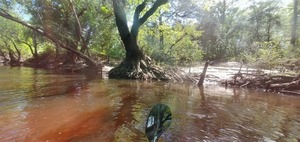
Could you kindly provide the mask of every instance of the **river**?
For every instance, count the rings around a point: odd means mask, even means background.
[[[76,141],[130,142],[135,141],[140,142],[147,141],[144,131],[147,116],[152,106],[158,103],[166,104],[171,108],[172,116],[172,123],[170,127],[161,137],[159,141],[166,142],[223,141],[287,141],[296,142],[300,140],[300,96],[293,96],[283,95],[254,90],[227,88],[215,85],[206,85],[202,89],[192,84],[178,84],[162,82],[148,82],[129,80],[107,80],[95,75],[66,74],[28,68],[15,68],[0,66],[0,141],[20,141],[24,142],[43,141]]]

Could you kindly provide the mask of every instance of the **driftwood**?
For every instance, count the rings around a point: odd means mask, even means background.
[[[258,88],[265,89],[265,91],[269,91],[278,92],[286,94],[300,95],[300,92],[294,90],[300,90],[300,74],[296,77],[292,76],[270,76],[266,74],[259,74],[261,75],[256,74],[242,73],[239,71],[238,73],[234,74],[233,75],[230,79],[222,81],[221,83],[225,85],[225,87],[229,86],[233,86],[251,88]]]

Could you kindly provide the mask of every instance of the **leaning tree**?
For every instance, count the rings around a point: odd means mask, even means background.
[[[7,2],[0,2],[0,17],[2,17],[20,24],[24,26],[41,35],[59,47],[66,50],[69,53],[70,59],[68,59],[71,63],[75,63],[75,58],[77,57],[85,60],[88,66],[96,70],[101,69],[101,65],[95,61],[90,57],[84,53],[84,50],[76,49],[80,44],[82,47],[81,49],[86,49],[88,45],[87,44],[87,40],[83,34],[83,28],[80,22],[79,16],[82,15],[87,8],[83,8],[82,12],[77,12],[74,5],[73,1],[71,0],[66,1],[62,0],[58,0],[56,1],[32,1],[34,5],[30,5],[28,10],[33,17],[38,18],[30,22],[22,20],[13,14],[10,9],[15,5],[19,4],[23,4],[24,7],[28,5],[31,1],[26,1],[23,3],[12,3],[15,1]],[[69,20],[73,18],[75,20]],[[40,23],[35,22],[39,21]]]
[[[145,0],[140,4],[136,7],[133,17],[133,23],[131,29],[129,29],[124,8],[125,6],[125,0],[113,0],[113,6],[115,17],[116,23],[120,36],[125,48],[126,54],[125,58],[120,65],[112,69],[109,73],[109,78],[116,78],[139,79],[158,79],[163,80],[168,79],[167,75],[160,69],[151,64],[151,59],[146,57],[145,56],[139,47],[137,43],[138,35],[140,27],[145,23],[150,16],[154,14],[157,9],[168,2],[168,0],[157,0],[153,2],[153,4],[149,10],[143,12],[146,8],[148,4],[148,0]],[[141,15],[142,11],[143,13],[145,14]]]

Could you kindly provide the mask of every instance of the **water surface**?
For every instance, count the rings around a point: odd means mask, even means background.
[[[162,136],[160,141],[172,142],[219,141],[298,141],[300,137],[300,96],[289,96],[244,89],[227,89],[217,86],[207,86],[200,88],[191,84],[177,84],[161,82],[146,82],[127,80],[107,80],[95,75],[59,74],[54,72],[24,68],[13,68],[0,66],[0,141],[103,141],[107,142],[112,141],[120,142],[129,141],[147,141],[144,131],[147,116],[152,106],[158,103],[164,103],[171,108],[173,120],[171,126]]]

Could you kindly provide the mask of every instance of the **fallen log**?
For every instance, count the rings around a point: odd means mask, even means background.
[[[270,84],[270,85],[269,89],[274,90],[278,90],[276,91],[281,90],[286,90],[290,91],[295,90],[300,90],[300,80],[296,80],[298,81],[294,81],[286,83],[280,83]]]
[[[224,87],[231,86],[240,87],[253,88],[257,89],[258,88],[263,88],[267,91],[283,92],[292,94],[296,94],[300,92],[296,92],[293,90],[300,90],[300,75],[296,76],[298,77],[280,75],[274,76],[270,76],[266,74],[262,74],[258,75],[256,74],[242,73],[240,71],[235,74],[229,79],[227,80],[223,80],[221,83],[226,86]]]
[[[277,91],[284,94],[295,95],[300,95],[300,91],[298,90],[294,91],[282,90]]]
[[[296,78],[292,76],[271,76],[270,79],[275,80],[284,80],[289,82],[294,80]]]
[[[266,76],[268,74],[260,74],[246,73],[237,73],[233,74],[228,74],[231,75],[237,75],[237,74],[249,76]]]

